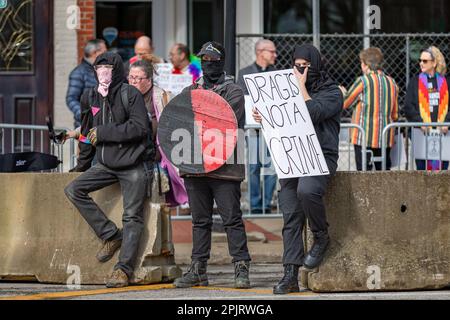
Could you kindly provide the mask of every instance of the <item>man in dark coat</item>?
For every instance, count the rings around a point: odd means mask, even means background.
[[[81,122],[81,97],[84,91],[94,87],[97,84],[93,67],[93,63],[99,55],[107,51],[107,48],[104,40],[98,39],[88,41],[84,49],[84,57],[81,63],[70,73],[68,89],[66,95],[66,105],[72,112],[74,116],[74,127],[76,128],[80,126]]]
[[[98,262],[105,262],[111,259],[117,249],[121,248],[118,262],[106,283],[107,287],[126,287],[133,273],[139,243],[144,223],[143,213],[145,197],[147,193],[154,154],[154,146],[151,140],[151,128],[142,94],[134,87],[123,83],[123,62],[119,55],[114,53],[104,53],[97,58],[94,65],[98,85],[84,94],[82,98],[83,118],[82,116],[81,134],[87,138],[84,143],[80,141],[82,158],[90,166],[93,156],[97,156],[97,163],[74,180],[65,188],[65,192],[70,201],[74,204],[99,238],[104,241],[104,245],[97,255]],[[106,216],[89,195],[91,192],[99,190],[116,182],[120,182],[123,198],[123,230],[121,230]]]
[[[240,185],[244,179],[245,173],[244,163],[237,163],[236,156],[239,151],[236,147],[233,157],[233,163],[226,163],[216,170],[205,174],[194,175],[181,171],[180,174],[184,179],[192,214],[193,236],[192,262],[188,272],[174,282],[175,286],[181,288],[196,286],[204,286],[208,284],[206,270],[211,248],[212,215],[214,200],[217,204],[218,211],[222,218],[224,228],[227,234],[229,250],[235,267],[235,288],[250,288],[249,273],[249,265],[250,257],[247,246],[247,238],[240,208],[240,200],[241,196]],[[244,96],[241,88],[234,83],[234,78],[226,75],[224,71],[225,57],[225,50],[218,42],[206,42],[198,55],[201,59],[203,74],[192,86],[186,88],[183,92],[199,89],[211,90],[225,99],[234,111],[240,130],[244,127],[245,117]]]
[[[329,175],[294,178],[280,179],[279,205],[284,219],[283,235],[284,255],[283,253],[284,277],[274,288],[274,294],[283,294],[299,291],[298,280],[298,271],[300,266],[310,269],[317,268],[322,261],[329,243],[328,226],[323,198],[330,178],[336,173],[339,149],[340,114],[343,106],[343,96],[337,84],[329,77],[321,58],[320,52],[313,45],[305,44],[300,46],[296,46],[293,54],[294,72],[302,95],[305,101],[328,167]],[[302,233],[307,218],[314,237],[314,242],[312,247],[305,258]],[[261,116],[255,110],[253,114],[256,121],[261,122]]]

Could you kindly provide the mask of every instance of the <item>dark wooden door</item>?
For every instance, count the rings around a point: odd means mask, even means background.
[[[53,0],[7,0],[6,8],[0,8],[0,123],[27,124],[45,125],[45,116],[53,113]],[[31,139],[27,134],[25,143],[29,145]],[[35,146],[35,150],[41,146]],[[11,141],[8,136],[7,141]]]

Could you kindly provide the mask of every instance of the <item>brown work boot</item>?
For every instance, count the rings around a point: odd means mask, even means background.
[[[125,272],[120,269],[115,269],[109,278],[106,283],[106,287],[111,288],[117,288],[124,287],[128,286],[128,277]]]
[[[99,262],[103,263],[109,261],[113,256],[116,251],[121,247],[122,239],[120,238],[121,239],[105,241],[103,246],[97,254],[96,257],[97,258]]]

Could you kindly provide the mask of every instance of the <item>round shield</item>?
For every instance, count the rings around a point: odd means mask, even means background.
[[[235,114],[229,104],[219,95],[211,91],[202,89],[197,89],[181,93],[170,101],[161,114],[158,125],[158,139],[163,152],[174,165],[184,172],[195,174],[207,173],[219,169],[232,155],[237,142],[237,122]]]

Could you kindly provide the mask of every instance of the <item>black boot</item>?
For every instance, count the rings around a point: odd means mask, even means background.
[[[274,285],[273,292],[275,294],[285,294],[295,292],[299,292],[298,277],[298,275],[299,265],[288,264],[284,266],[284,275],[280,282],[275,286]]]
[[[243,261],[238,261],[234,263],[235,271],[235,288],[246,289],[250,288],[249,271],[249,261],[247,261],[241,260]]]
[[[208,286],[208,280],[206,272],[207,266],[207,262],[197,261],[193,261],[187,272],[183,274],[183,276],[179,278],[175,279],[174,284],[177,288],[187,288],[195,286]]]
[[[304,267],[308,269],[313,269],[319,266],[323,259],[326,251],[328,247],[330,240],[329,236],[327,231],[322,231],[314,233],[314,241],[313,245],[311,249],[306,256],[304,262]]]

